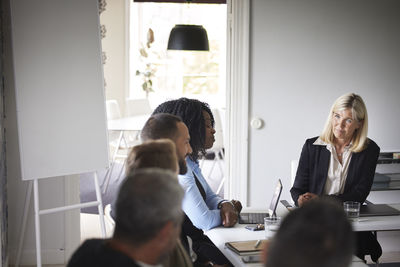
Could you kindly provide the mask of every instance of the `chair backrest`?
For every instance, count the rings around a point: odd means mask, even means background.
[[[152,112],[148,99],[144,98],[145,99],[126,99],[126,116],[131,116],[142,115],[151,114]]]
[[[106,101],[106,105],[107,119],[110,120],[117,119],[121,118],[121,115],[119,107],[117,100],[108,100]]]
[[[298,166],[298,160],[291,160],[291,186],[293,186],[296,175],[297,170]]]

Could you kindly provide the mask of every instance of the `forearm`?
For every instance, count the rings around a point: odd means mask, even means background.
[[[218,208],[218,204],[222,201],[226,200],[222,198],[216,194],[212,191],[208,184],[207,183],[205,187],[206,195],[206,203],[209,208],[214,210]]]
[[[300,195],[304,193],[303,191],[297,188],[292,187],[290,191],[292,198],[292,199],[294,202],[297,207],[298,205],[298,199]]]
[[[222,223],[220,214],[220,210],[216,209],[217,210],[210,210],[205,204],[200,202],[195,205],[189,201],[183,201],[183,209],[192,222],[196,227],[200,229],[207,230],[221,225]]]

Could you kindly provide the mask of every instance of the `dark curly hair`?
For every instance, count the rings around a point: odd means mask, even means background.
[[[196,99],[180,98],[179,99],[167,101],[161,104],[153,111],[153,115],[160,113],[167,113],[175,115],[181,118],[188,128],[190,136],[190,144],[193,151],[190,157],[193,161],[197,161],[200,153],[205,154],[206,152],[204,147],[205,139],[205,120],[202,111],[206,111],[210,115],[212,126],[214,128],[214,118],[208,104],[200,101]]]

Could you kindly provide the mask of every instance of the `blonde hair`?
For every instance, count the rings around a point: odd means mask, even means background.
[[[352,140],[352,147],[349,149],[353,152],[360,152],[365,149],[368,143],[367,132],[368,134],[368,117],[367,110],[365,104],[363,100],[359,95],[353,93],[349,93],[339,97],[333,104],[331,108],[322,133],[320,137],[324,142],[332,144],[334,140],[334,136],[332,126],[332,115],[333,113],[347,109],[351,110],[353,119],[360,123],[360,127],[354,132]]]

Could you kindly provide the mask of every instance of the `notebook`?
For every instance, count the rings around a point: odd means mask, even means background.
[[[267,242],[267,240],[249,240],[247,241],[241,241],[227,242],[226,241],[225,246],[239,255],[243,256],[244,255],[253,255],[261,252]]]
[[[400,211],[386,204],[369,204],[367,205],[361,205],[360,210],[360,217],[375,216],[383,216],[400,215]]]
[[[268,213],[241,213],[239,216],[239,224],[264,224],[264,218],[267,217],[272,216],[276,216],[276,210],[280,197],[283,188],[282,183],[280,179],[278,179],[278,182],[275,188],[274,193],[269,206],[268,207]]]

